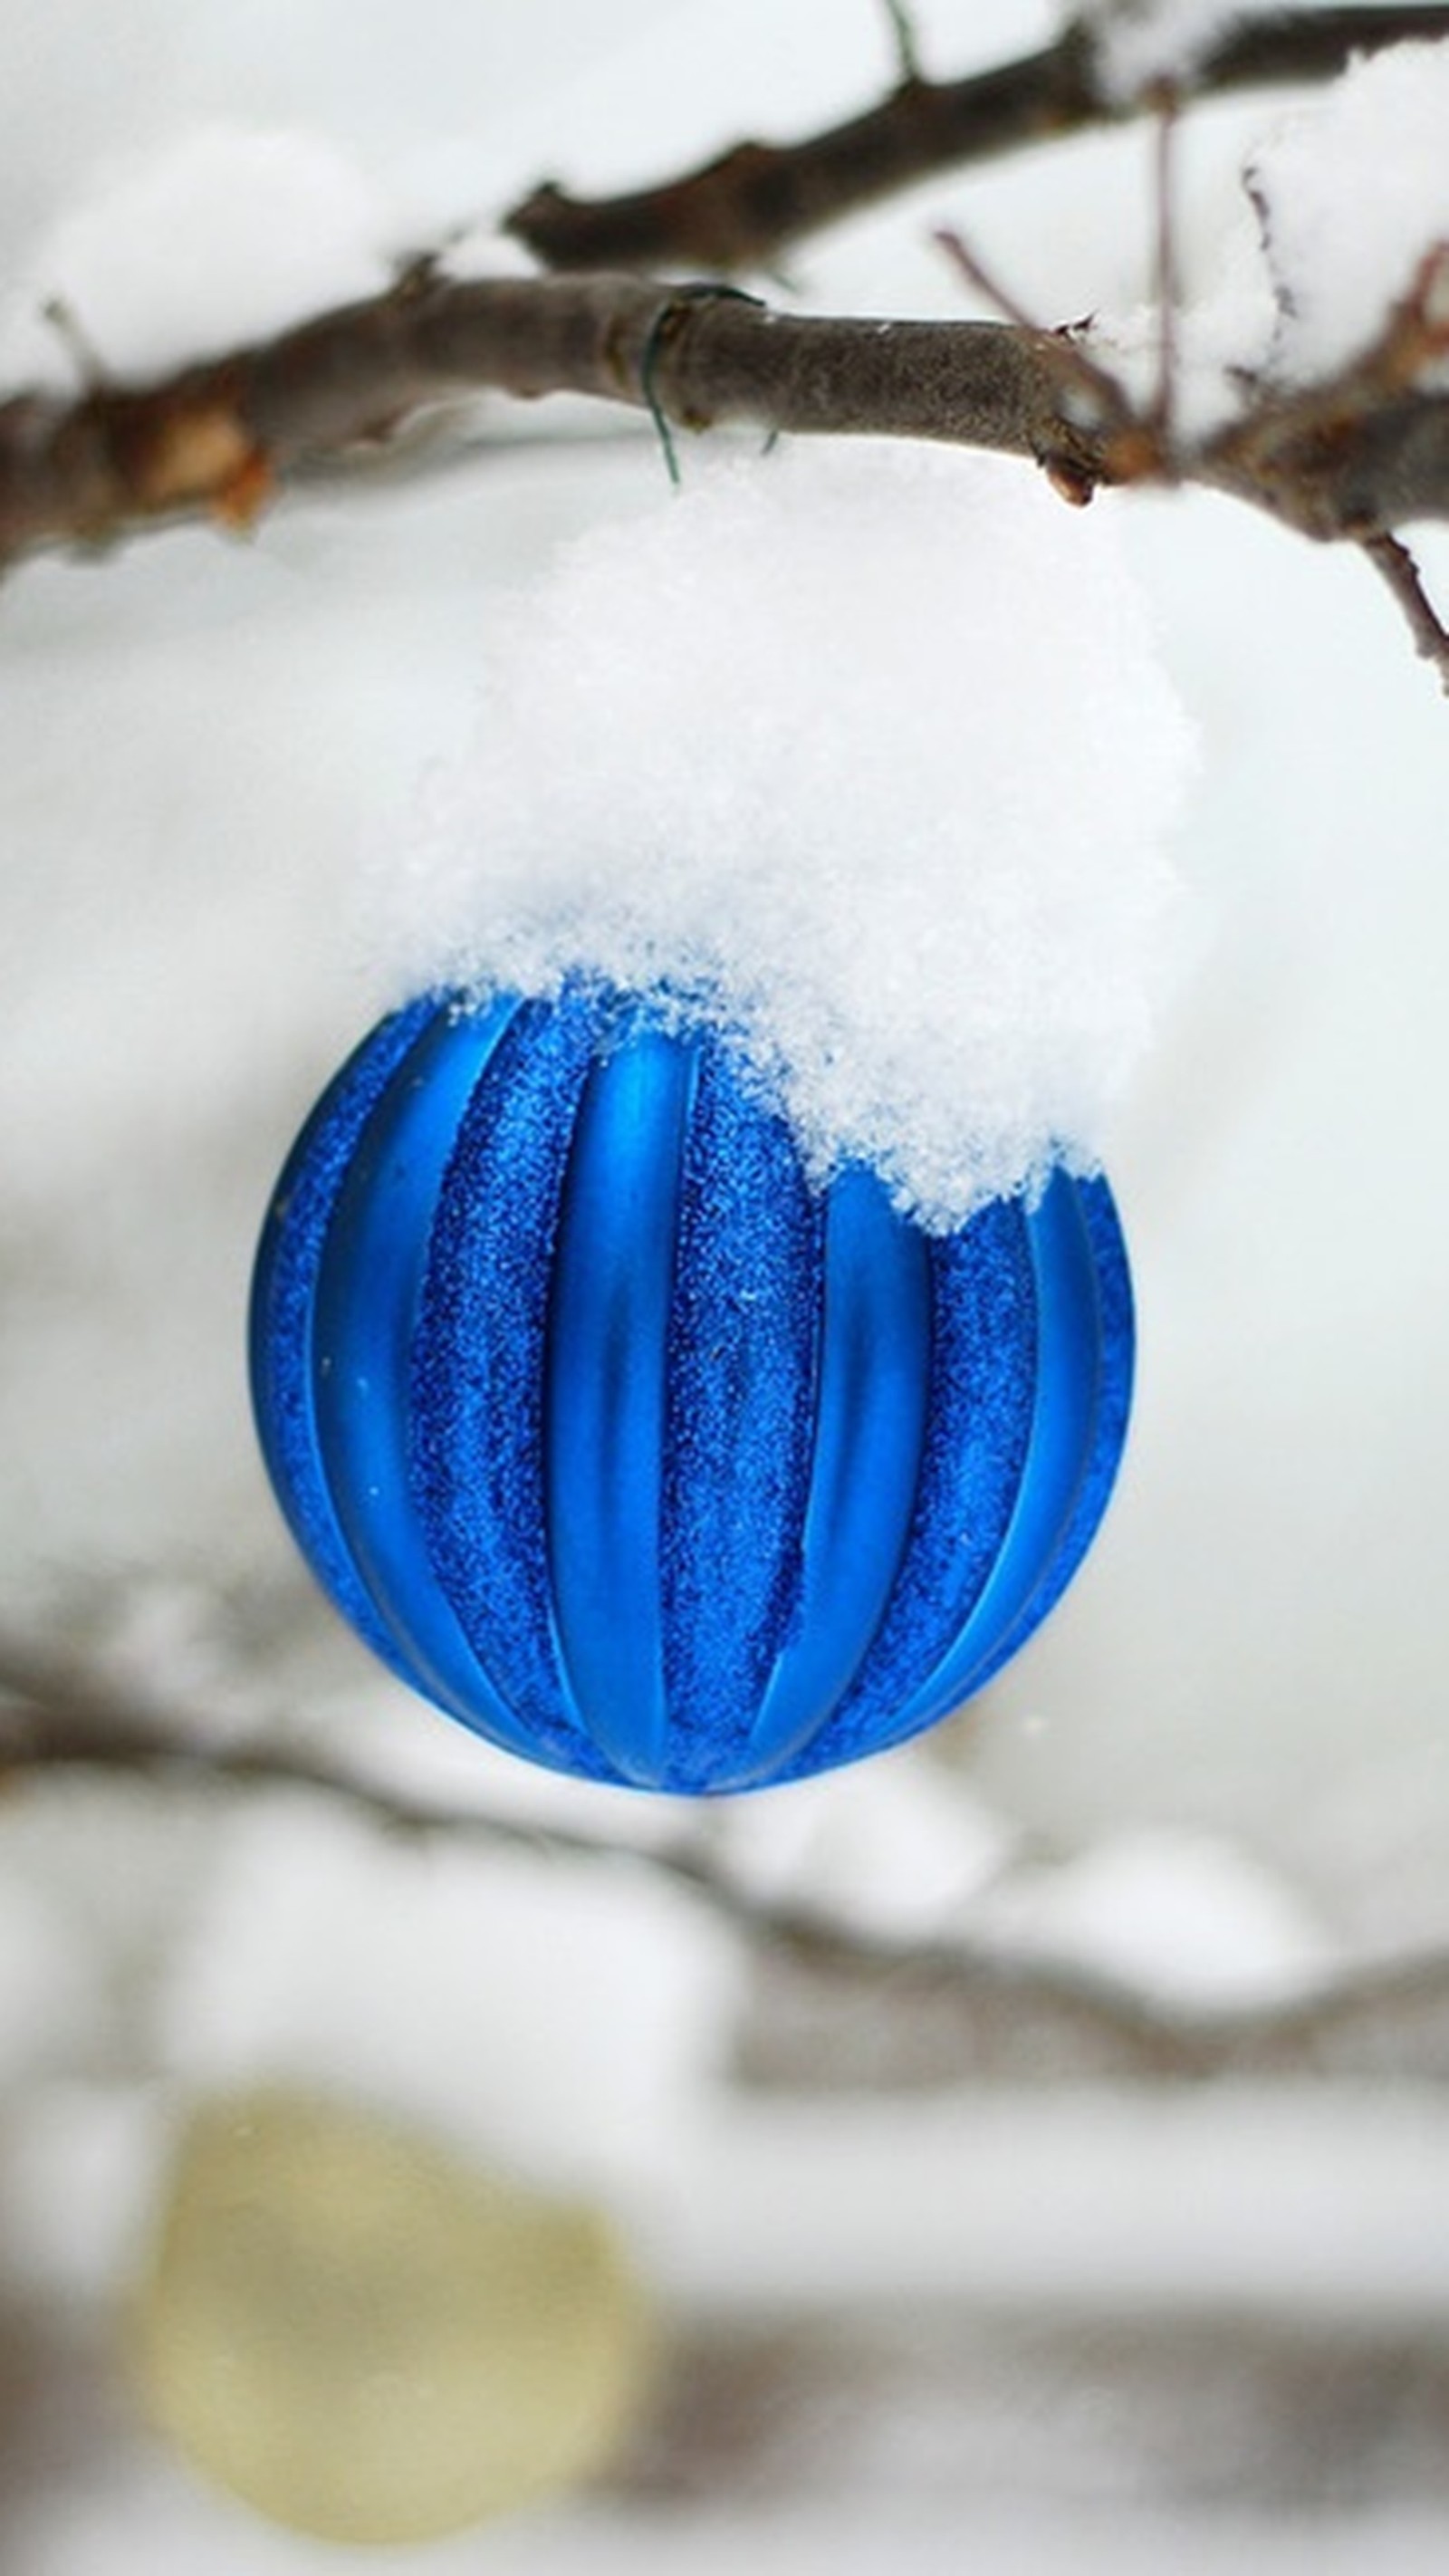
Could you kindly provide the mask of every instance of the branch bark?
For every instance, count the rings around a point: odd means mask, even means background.
[[[745,141],[687,175],[598,201],[575,197],[551,181],[539,187],[508,216],[506,229],[551,268],[701,269],[721,273],[768,269],[791,243],[928,177],[1006,155],[1024,147],[1128,121],[1146,102],[1111,95],[1098,78],[1094,43],[1086,28],[1071,24],[1053,45],[1014,62],[942,84],[911,76],[868,112],[790,146]],[[1449,35],[1449,7],[1346,7],[1281,11],[1234,28],[1192,73],[1191,95],[1204,98],[1331,78],[1353,57],[1410,38]]]
[[[457,282],[431,273],[376,300],[340,308],[280,337],[141,388],[94,387],[74,402],[27,392],[0,405],[0,564],[53,543],[100,543],[145,523],[199,515],[244,524],[298,467],[387,440],[405,424],[442,405],[493,389],[526,399],[564,391],[629,404],[690,428],[746,419],[767,430],[958,439],[1019,454],[1072,456],[1096,480],[1106,468],[1100,434],[1084,433],[1062,408],[1074,372],[1054,338],[989,324],[898,324],[788,317],[719,289],[675,289],[621,275]]]

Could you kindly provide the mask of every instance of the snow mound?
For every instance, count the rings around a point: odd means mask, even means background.
[[[1068,513],[1020,463],[864,444],[691,465],[685,490],[575,541],[530,590],[483,603],[479,728],[469,753],[428,781],[410,847],[388,863],[376,929],[410,984],[549,993],[574,971],[687,996],[732,1033],[793,1119],[810,1167],[821,1177],[850,1158],[872,1163],[924,1223],[955,1225],[986,1198],[1036,1184],[1056,1155],[1085,1170],[1100,1158],[1105,1120],[1143,1051],[1180,950],[1183,906],[1163,849],[1188,770],[1189,735],[1119,549],[1111,507]]]

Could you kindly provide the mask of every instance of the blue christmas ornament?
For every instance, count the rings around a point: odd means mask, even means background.
[[[1126,1429],[1133,1344],[1129,1272],[1108,1188],[1057,1171],[1037,1203],[996,1202],[951,1236],[928,1236],[894,1210],[879,1179],[859,1168],[812,1189],[786,1123],[760,1099],[725,1043],[636,1000],[578,987],[553,1002],[420,1000],[379,1025],[326,1091],[291,1154],[267,1219],[254,1283],[250,1350],[256,1413],[270,1474],[302,1552],[341,1611],[405,1681],[498,1746],[594,1780],[693,1794],[741,1790],[811,1774],[913,1737],[981,1687],[1038,1626],[1080,1562],[1107,1502]]]

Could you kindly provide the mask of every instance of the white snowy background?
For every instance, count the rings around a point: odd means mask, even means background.
[[[1139,1406],[1121,1493],[1091,1564],[1056,1619],[949,1745],[723,1813],[709,1828],[744,1889],[811,1899],[902,1941],[968,1930],[1192,2006],[1266,2001],[1328,1972],[1449,1942],[1449,1786],[1444,1677],[1449,1225],[1441,1183],[1449,902],[1443,822],[1449,715],[1368,571],[1205,498],[1105,500],[1197,742],[1196,778],[1169,848],[1191,899],[1193,952],[1101,1135],[1136,1257],[1142,1348]],[[522,1776],[394,1692],[305,1594],[253,1454],[240,1355],[250,1250],[278,1159],[314,1091],[390,990],[378,876],[416,830],[421,780],[470,740],[482,670],[507,660],[506,600],[546,579],[561,546],[666,507],[648,426],[562,403],[523,417],[480,405],[480,452],[435,472],[318,486],[238,540],[179,530],[98,561],[36,561],[0,597],[0,1299],[0,1625],[102,1646],[110,1667],[223,1737],[279,1713],[306,1743],[340,1741],[412,1788],[646,1842],[678,1821]],[[22,2311],[103,2317],[141,2241],[178,2105],[209,2086],[273,2075],[324,2083],[617,2211],[662,2293],[684,2316],[911,2313],[944,2299],[981,2316],[1262,2313],[1350,2347],[1371,2321],[1449,2339],[1449,2112],[1427,2086],[945,2091],[812,2102],[729,2081],[746,1962],[707,1908],[638,1874],[397,1849],[319,1805],[190,1801],[98,1787],[10,1800],[0,1822],[0,2228]],[[34,309],[59,290],[106,365],[144,371],[367,289],[393,252],[487,222],[543,174],[595,189],[652,176],[750,131],[805,131],[877,94],[891,71],[887,14],[868,0],[488,0],[488,5],[25,0],[0,22],[0,371],[10,382],[73,364]],[[1244,2520],[1135,2491],[1112,2446],[949,2493],[929,2424],[868,2456],[852,2489],[661,2516],[577,2505],[379,2563],[540,2576],[653,2565],[1028,2570],[1438,2568],[1449,2524],[1412,2492],[1357,2516]],[[963,311],[929,230],[953,221],[1044,319],[1120,314],[1126,346],[1152,270],[1147,144],[1095,137],[927,188],[790,255],[790,284],[812,310]],[[208,2498],[147,2436],[106,2414],[90,2456],[28,2485],[0,2563],[20,2576],[89,2576],[183,2558],[203,2576],[280,2576],[344,2562]],[[1182,249],[1212,347],[1260,351],[1275,322],[1238,173],[1250,148],[1291,184],[1284,100],[1195,114],[1180,142]],[[1041,41],[1048,10],[935,0],[916,13],[928,65],[946,74]],[[1007,746],[1027,788],[1051,770],[1058,639],[1046,591]],[[1361,188],[1383,127],[1347,116],[1333,149]],[[1329,232],[1283,248],[1310,279]]]

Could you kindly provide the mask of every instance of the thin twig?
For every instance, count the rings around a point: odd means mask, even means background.
[[[1361,548],[1391,592],[1405,616],[1418,654],[1436,668],[1442,690],[1449,696],[1449,632],[1429,598],[1417,562],[1408,548],[1398,538],[1386,533],[1363,539]]]
[[[922,83],[924,76],[913,17],[904,0],[884,0],[894,39],[900,84],[906,86]]]
[[[1002,319],[1019,329],[1028,331],[1042,328],[1038,317],[1029,314],[1024,304],[983,261],[958,228],[951,226],[937,226],[930,237],[945,254],[968,288],[979,294]],[[1095,378],[1097,373],[1090,360],[1082,361]]]
[[[88,391],[101,389],[111,381],[111,373],[71,305],[64,297],[56,295],[47,299],[41,309],[41,317],[55,335],[73,366],[78,382]]]
[[[1155,104],[1154,161],[1154,294],[1158,333],[1157,377],[1150,417],[1162,454],[1170,457],[1175,445],[1176,384],[1178,359],[1177,330],[1181,292],[1176,243],[1175,160],[1179,103],[1177,92],[1169,87],[1159,90]]]

